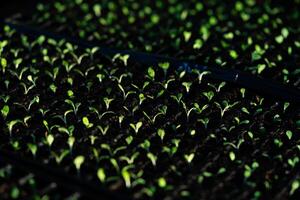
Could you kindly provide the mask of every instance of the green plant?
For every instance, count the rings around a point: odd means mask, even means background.
[[[90,123],[88,118],[87,117],[83,117],[82,119],[82,123],[84,124],[86,128],[92,128],[93,127],[93,123]]]
[[[140,120],[140,122],[138,122],[135,124],[131,123],[130,126],[134,131],[136,134],[138,133],[140,128],[141,128],[143,124]]]

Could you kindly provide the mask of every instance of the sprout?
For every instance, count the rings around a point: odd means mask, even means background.
[[[158,129],[157,133],[163,142],[164,136],[165,138],[165,133],[164,129]]]
[[[9,113],[10,109],[8,105],[4,105],[2,109],[1,108],[1,113],[4,119],[6,119],[6,118]]]
[[[112,59],[113,63],[114,62],[118,59],[122,61],[125,66],[127,66],[128,60],[130,56],[130,55],[127,54],[123,55],[122,55],[118,53],[118,54],[115,55]]]
[[[130,135],[131,136],[126,137],[126,139],[125,139],[127,144],[130,145],[132,143],[133,139],[134,138]]]
[[[100,130],[102,134],[102,135],[106,135],[106,134],[109,129],[109,125],[105,126],[104,128],[100,125],[97,126],[98,130]]]
[[[74,135],[73,134],[74,129],[75,129],[74,125],[72,125],[67,128],[63,127],[59,127],[58,130],[59,132],[68,134],[70,136]]]
[[[19,199],[21,194],[21,193],[20,189],[16,186],[13,186],[11,191],[10,194],[11,199]]]
[[[47,143],[49,146],[50,147],[51,147],[53,142],[54,142],[54,136],[52,134],[48,134],[46,138],[47,142]]]
[[[233,60],[234,58],[234,60],[238,58],[238,55],[236,51],[234,50],[230,50],[229,52],[229,56],[230,55]]]
[[[59,164],[63,161],[62,160],[71,152],[68,150],[63,150],[60,155],[56,154],[55,152],[51,152],[52,156],[56,157],[55,158],[56,163]]]
[[[10,136],[12,135],[12,131],[14,126],[19,123],[23,123],[22,122],[21,120],[14,120],[7,123],[7,124]]]
[[[206,109],[208,108],[208,105],[207,104],[203,106],[202,107],[201,109],[198,103],[194,103],[194,107],[197,113],[200,114]]]
[[[217,86],[219,87],[217,87],[212,84],[208,83],[209,86],[213,88],[214,88],[215,92],[219,93],[221,90],[226,84],[226,82],[222,82]]]
[[[157,156],[156,157],[153,153],[149,152],[148,151],[147,156],[150,160],[153,166],[156,166]]]
[[[232,104],[229,104],[228,101],[224,100],[222,103],[222,104],[224,107],[223,109],[222,107],[218,102],[214,102],[221,111],[221,118],[223,118],[225,112],[227,111],[239,103],[240,102],[236,102]]]
[[[293,135],[292,131],[288,130],[286,132],[286,136],[287,136],[290,141]]]
[[[192,35],[192,33],[188,31],[184,31],[183,33],[185,42],[188,42],[190,39]]]
[[[115,99],[110,99],[106,97],[103,99],[103,100],[105,104],[107,111],[109,109],[111,102]]]
[[[73,160],[73,164],[74,164],[76,169],[78,172],[79,173],[81,167],[84,162],[85,158],[84,156],[80,155],[78,156]]]
[[[257,73],[259,74],[263,73],[262,72],[266,67],[266,65],[264,64],[258,64],[257,69]]]
[[[289,106],[291,104],[289,102],[285,102],[284,105],[284,109],[283,109],[284,111],[284,113]]]
[[[142,127],[143,123],[142,122],[138,122],[135,124],[131,123],[130,126],[135,132],[137,134],[140,128]]]
[[[88,118],[87,117],[83,117],[82,120],[82,121],[86,128],[90,128],[93,127],[93,123],[90,123]]]
[[[208,124],[210,120],[208,119],[210,118],[205,118],[201,119],[196,120],[200,122],[204,125],[205,129],[207,129]]]
[[[34,157],[36,157],[37,147],[37,145],[30,143],[28,143],[27,146]]]
[[[193,107],[189,109],[188,109],[186,105],[182,100],[182,104],[186,114],[187,121],[189,121],[189,117],[192,111],[196,109]]]
[[[214,96],[214,92],[212,91],[208,91],[210,92],[205,92],[201,93],[209,100],[207,101],[211,101]]]
[[[193,45],[193,48],[196,49],[200,49],[203,45],[203,41],[200,39],[196,39]]]
[[[71,153],[75,142],[75,138],[72,136],[71,135],[68,139],[67,143],[68,143]]]
[[[299,163],[299,157],[296,156],[293,158],[288,159],[288,163],[292,168],[296,168],[294,167],[298,164],[296,163]]]
[[[145,95],[141,93],[140,95],[139,93],[139,104],[140,106],[145,99],[146,101],[146,99]]]
[[[0,60],[0,64],[2,69],[2,72],[5,73],[5,70],[7,66],[7,60],[5,58],[1,58]]]
[[[123,100],[125,101],[130,94],[134,94],[135,92],[134,91],[130,91],[126,93],[122,85],[120,84],[118,84],[118,87],[121,91],[123,95]]]
[[[127,188],[131,187],[131,176],[129,172],[128,172],[126,168],[122,169],[122,170],[121,174],[124,180],[125,184]]]
[[[246,92],[245,88],[241,88],[240,91],[243,99],[244,97],[245,99],[245,90]]]
[[[163,70],[164,74],[165,78],[166,76],[168,68],[169,70],[170,64],[171,63],[166,62],[164,63],[159,63],[158,66]]]
[[[231,161],[234,161],[236,157],[234,152],[232,151],[230,152],[229,153],[229,157]]]
[[[165,188],[167,186],[167,182],[166,182],[165,178],[162,177],[158,179],[158,186],[161,188]]]
[[[187,93],[189,93],[191,85],[192,85],[192,82],[183,82],[182,84],[185,88]]]
[[[294,180],[291,185],[291,189],[290,190],[289,195],[293,195],[295,192],[296,191],[300,188],[300,181],[298,180]]]
[[[103,182],[104,184],[106,177],[106,176],[105,172],[103,168],[99,168],[97,171],[97,176],[102,184]]]
[[[153,68],[151,67],[149,67],[147,72],[150,79],[153,80],[155,79],[155,72]]]
[[[183,95],[182,93],[178,93],[177,95],[171,95],[171,98],[175,100],[177,102],[178,106],[181,102]]]
[[[186,161],[190,164],[194,158],[195,154],[193,153],[189,154],[185,154],[184,157]]]

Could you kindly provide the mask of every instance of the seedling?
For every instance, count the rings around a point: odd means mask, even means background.
[[[103,99],[103,100],[105,104],[107,111],[109,109],[111,102],[115,99],[110,99],[106,97]]]
[[[129,188],[131,187],[131,175],[128,171],[126,167],[124,169],[123,167],[121,174],[124,180],[125,184],[126,187]]]
[[[156,166],[157,159],[157,155],[156,157],[153,153],[149,152],[148,151],[147,156],[150,160],[153,166]]]
[[[155,78],[155,72],[153,68],[151,67],[149,67],[148,70],[148,77],[152,80],[156,79]]]
[[[27,146],[30,151],[35,158],[36,156],[36,154],[38,149],[37,145],[30,143],[28,143]]]
[[[192,85],[192,82],[183,82],[182,84],[185,88],[187,93],[189,93],[191,85]]]
[[[215,102],[216,106],[220,109],[221,113],[219,114],[221,114],[221,118],[223,118],[224,115],[226,111],[227,111],[236,105],[240,103],[238,102],[234,102],[233,104],[229,104],[229,102],[225,100],[222,102],[223,107],[217,102]]]
[[[185,154],[184,157],[186,161],[190,164],[194,158],[195,156],[195,154],[193,153],[189,154]]]
[[[48,134],[46,137],[47,143],[49,146],[50,147],[51,147],[54,141],[54,136],[52,134]]]
[[[158,179],[158,186],[161,188],[165,188],[167,186],[167,182],[166,182],[165,178],[162,177]]]
[[[292,139],[293,133],[292,131],[288,130],[287,132],[286,130],[286,135],[290,141]]]
[[[164,129],[158,129],[157,134],[159,134],[157,135],[161,138],[162,142],[165,136],[165,132]]]
[[[99,168],[97,172],[97,176],[101,183],[104,183],[106,179],[106,177],[105,170],[103,168]]]
[[[73,160],[73,164],[74,164],[76,169],[79,175],[80,169],[85,160],[85,157],[81,155],[78,156],[74,158],[76,159]]]
[[[164,74],[165,78],[166,77],[168,69],[169,69],[170,65],[170,63],[166,62],[164,63],[159,63],[158,66],[163,70]]]
[[[136,135],[141,127],[142,127],[143,123],[142,122],[138,122],[135,124],[131,123],[130,126],[134,131],[136,133]]]
[[[83,117],[82,119],[82,123],[84,124],[87,129],[88,127],[88,129],[93,127],[93,123],[90,123],[88,118],[87,117]]]
[[[4,105],[2,109],[1,108],[1,113],[4,119],[6,119],[6,118],[9,113],[10,109],[8,105]]]

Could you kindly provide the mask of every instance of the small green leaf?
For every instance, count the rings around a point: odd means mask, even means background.
[[[6,118],[9,113],[10,109],[8,105],[4,105],[2,109],[1,108],[1,113],[4,118]]]
[[[159,136],[161,139],[162,141],[164,139],[165,135],[165,131],[162,129],[158,129],[158,132],[157,132]]]
[[[154,13],[151,17],[151,21],[153,24],[157,24],[160,20],[160,19],[159,15],[155,14]]]
[[[286,136],[287,136],[290,141],[293,135],[292,131],[288,130],[287,132],[286,130]]]
[[[90,123],[88,118],[87,117],[83,117],[82,120],[83,124],[87,127],[85,128],[90,128],[94,125],[91,123]]]
[[[229,154],[230,160],[233,161],[234,161],[236,157],[234,152],[231,151]]]
[[[148,74],[151,79],[154,80],[155,76],[155,72],[153,68],[151,67],[149,67],[148,70]]]
[[[166,182],[165,178],[162,177],[158,179],[158,186],[161,188],[165,188],[167,186],[167,182]]]
[[[200,49],[203,45],[203,41],[200,39],[196,39],[193,45],[193,48],[196,49]]]
[[[287,28],[282,28],[281,33],[281,35],[285,38],[287,38],[289,34],[289,32]]]
[[[188,163],[191,163],[194,158],[195,154],[193,153],[189,154],[185,154],[184,157]]]
[[[296,191],[300,188],[300,181],[298,180],[294,180],[292,183],[290,192],[288,193],[291,195],[293,195],[295,192]]]
[[[99,168],[97,172],[97,176],[102,183],[104,183],[105,182],[106,176],[105,172],[103,168]]]
[[[260,64],[257,66],[257,70],[258,74],[261,74],[262,72],[266,67],[266,65],[264,64]]]
[[[76,157],[73,162],[75,166],[78,171],[80,170],[81,166],[83,163],[85,159],[85,157],[81,155],[80,155]]]
[[[124,180],[125,184],[127,188],[131,187],[131,178],[130,173],[126,170],[122,170],[122,173],[121,173]]]
[[[284,36],[280,35],[275,37],[275,41],[280,44],[283,43],[284,39]]]
[[[54,141],[54,136],[52,134],[48,134],[46,140],[47,138],[47,142],[50,147]]]
[[[5,58],[1,58],[1,62],[0,60],[1,66],[3,71],[5,71],[5,69],[7,66],[7,60]]]
[[[192,82],[183,82],[182,84],[185,88],[187,93],[189,93],[191,85],[192,85]]]
[[[101,6],[98,4],[96,4],[93,6],[93,10],[96,16],[99,17],[101,16]]]
[[[192,35],[192,33],[188,31],[184,31],[183,35],[184,33],[184,38],[185,42],[188,42],[190,39]]]
[[[229,52],[230,56],[234,59],[237,59],[238,57],[238,55],[236,51],[234,50],[230,50]]]

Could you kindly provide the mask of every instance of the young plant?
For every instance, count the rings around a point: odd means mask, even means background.
[[[105,183],[106,178],[106,174],[104,168],[99,168],[97,171],[97,176],[101,183]]]
[[[38,149],[37,145],[32,143],[28,143],[27,146],[30,151],[34,157],[35,159],[36,155]]]
[[[224,115],[226,111],[227,111],[234,107],[236,105],[240,103],[238,102],[234,102],[233,104],[229,104],[229,102],[225,100],[222,102],[222,107],[218,102],[214,102],[218,108],[219,108],[221,112],[220,113],[222,119]]]
[[[168,69],[169,69],[170,65],[170,63],[166,62],[162,63],[159,63],[158,66],[162,69],[164,73],[164,77],[166,77]]]
[[[190,89],[191,85],[192,87],[192,82],[183,82],[182,84],[185,88],[187,93],[189,93]]]
[[[186,161],[190,164],[194,158],[195,157],[195,153],[191,153],[189,154],[185,154],[184,157]]]
[[[82,123],[84,124],[87,129],[88,127],[88,129],[93,127],[94,124],[89,122],[89,119],[87,117],[83,117],[82,119]]]
[[[75,158],[73,161],[73,165],[74,164],[76,169],[79,175],[80,171],[80,169],[85,160],[85,157],[83,155],[79,155],[76,157]]]
[[[4,105],[2,109],[1,108],[1,113],[4,119],[4,121],[9,113],[10,109],[8,105]]]
[[[147,156],[150,160],[153,166],[156,166],[157,160],[157,155],[156,157],[153,153],[149,152],[148,151]]]
[[[55,138],[54,137],[52,134],[48,134],[46,137],[47,145],[48,143],[49,147],[51,147],[53,143]]]
[[[162,142],[165,136],[165,130],[163,129],[158,129],[157,133],[158,135],[161,139]]]
[[[130,126],[134,131],[136,134],[137,134],[140,128],[141,128],[143,124],[140,120],[140,122],[138,122],[135,124],[131,123]]]

